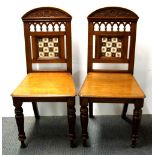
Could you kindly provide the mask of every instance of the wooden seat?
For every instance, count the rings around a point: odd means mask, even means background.
[[[118,73],[97,73],[89,72],[87,76],[79,94],[82,97],[93,97],[112,98],[110,97],[117,98],[144,98],[145,95],[135,79],[131,74],[125,73],[124,74]]]
[[[12,94],[12,96],[17,97],[52,97],[50,96],[57,97],[64,97],[62,96],[74,97],[76,94],[74,83],[72,77],[70,73],[29,73],[21,83]]]
[[[22,102],[32,102],[34,112],[36,119],[40,118],[38,109],[37,102],[67,102],[68,120],[70,143],[71,147],[75,146],[74,142],[75,136],[75,121],[76,117],[75,112],[75,100],[76,92],[72,76],[72,58],[71,35],[71,21],[72,17],[66,12],[60,9],[52,7],[42,7],[31,10],[24,14],[22,18],[24,25],[25,46],[26,56],[27,70],[27,74],[25,78],[13,92],[12,95],[13,103],[15,107],[15,115],[16,121],[18,128],[18,138],[21,143],[22,148],[26,147],[25,140],[26,138],[24,130],[24,118],[22,106]]]
[[[124,104],[124,106],[122,114],[122,118],[126,120],[127,119],[126,115],[128,104],[134,104],[133,118],[132,129],[132,147],[135,147],[138,135],[138,131],[140,123],[142,111],[143,104],[145,95],[133,75],[134,69],[135,44],[136,38],[136,28],[138,17],[135,13],[130,10],[124,8],[118,7],[104,7],[106,8],[101,8],[91,13],[88,17],[88,58],[87,75],[79,93],[80,99],[80,106],[81,104],[80,113],[82,130],[83,146],[87,145],[88,133],[87,129],[88,125],[88,104],[89,106],[89,117],[93,119],[93,103],[120,103]],[[110,68],[110,65],[113,65],[113,68]]]

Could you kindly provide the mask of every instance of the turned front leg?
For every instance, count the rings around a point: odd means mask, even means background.
[[[26,143],[25,145],[24,141],[26,138],[24,130],[24,118],[22,106],[22,102],[18,100],[13,99],[14,104],[15,108],[15,117],[18,129],[18,138],[20,142],[21,140],[21,148],[25,148],[26,147]]]
[[[88,106],[87,108],[88,104],[88,100],[84,98],[81,97],[80,100],[80,106],[81,104],[80,112],[80,116],[81,122],[82,132],[83,146],[87,146],[88,132],[87,130],[88,126]]]
[[[69,98],[67,104],[68,114],[68,118],[69,130],[70,144],[71,147],[75,147],[74,141],[75,137],[75,127],[76,117],[75,102],[75,97],[71,98],[73,97]]]
[[[136,146],[137,139],[138,137],[138,133],[141,120],[142,110],[143,105],[143,101],[140,103],[135,103],[134,107],[135,105],[135,108],[133,114],[133,118],[132,133],[132,142],[131,146],[134,147]]]

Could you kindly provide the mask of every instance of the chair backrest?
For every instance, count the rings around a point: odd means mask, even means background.
[[[119,7],[106,7],[97,10],[91,13],[88,17],[88,68],[88,72],[96,71],[107,72],[125,72],[132,73],[133,75],[134,63],[135,48],[136,34],[136,28],[138,17],[135,13],[127,9]],[[98,69],[93,69],[93,64],[95,63],[123,63],[128,64],[128,65],[127,69],[123,70],[107,70],[103,69],[97,70]]]
[[[61,63],[66,64],[66,67],[65,71],[70,72],[72,72],[72,57],[71,36],[71,21],[72,17],[66,12],[60,9],[52,7],[42,7],[40,8],[36,8],[30,11],[23,15],[22,19],[24,24],[25,44],[26,51],[27,73],[32,72],[36,72],[38,71],[33,69],[33,64],[48,63],[55,64]]]

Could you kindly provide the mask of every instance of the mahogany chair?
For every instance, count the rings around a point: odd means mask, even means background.
[[[60,9],[52,7],[42,7],[31,10],[23,15],[22,19],[24,24],[25,46],[26,50],[27,74],[25,78],[15,90],[12,94],[13,102],[14,107],[15,105],[15,116],[19,134],[18,133],[18,138],[21,143],[22,148],[26,147],[24,142],[26,138],[24,130],[24,118],[22,106],[22,102],[32,102],[34,112],[36,119],[39,119],[39,114],[37,106],[37,102],[67,102],[68,117],[69,129],[69,134],[71,147],[75,146],[74,145],[75,132],[74,129],[76,116],[75,113],[75,100],[76,92],[74,84],[72,77],[72,58],[71,35],[71,21],[72,17],[66,12]],[[34,66],[39,64],[51,66],[51,70],[40,70]],[[56,70],[52,68],[55,64],[62,65],[63,69],[60,68]]]
[[[124,104],[124,110],[123,108],[122,118],[126,118],[127,108],[128,104],[134,104],[133,118],[132,127],[132,147],[135,147],[138,134],[138,130],[140,123],[142,111],[143,104],[145,95],[133,76],[134,66],[135,45],[136,37],[136,28],[138,17],[135,13],[127,9],[118,7],[106,7],[97,10],[91,13],[88,17],[88,65],[87,70],[88,74],[85,79],[84,83],[79,93],[80,99],[80,106],[81,104],[80,113],[82,130],[83,146],[87,145],[88,133],[87,129],[88,123],[88,102],[89,104],[89,116],[93,118],[93,102],[98,103],[120,103]],[[115,64],[115,69],[109,69],[109,65],[110,63]],[[102,64],[103,69],[97,69],[95,65]],[[117,64],[123,65],[123,68],[118,67]],[[104,69],[107,67],[108,69]]]

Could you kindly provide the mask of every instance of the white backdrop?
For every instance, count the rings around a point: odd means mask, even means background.
[[[21,19],[22,15],[31,9],[38,7],[47,6],[57,7],[63,9],[73,16],[72,23],[72,40],[73,62],[73,75],[76,86],[78,91],[86,75],[87,57],[87,16],[93,11],[99,8],[109,6],[116,6],[125,7],[135,12],[140,18],[138,22],[137,31],[136,53],[135,60],[135,70],[134,74],[137,80],[143,89],[146,95],[145,104],[144,103],[143,113],[148,114],[152,114],[152,62],[151,64],[153,49],[154,40],[153,32],[154,32],[152,20],[154,20],[151,15],[155,14],[153,6],[153,1],[149,1],[143,0],[139,1],[127,0],[72,0],[74,1],[68,0],[16,0],[12,1],[6,0],[0,5],[0,21],[1,19],[0,28],[0,46],[1,44],[0,53],[0,89],[1,87],[0,96],[0,102],[1,108],[0,108],[2,116],[14,116],[14,108],[12,103],[12,99],[10,95],[15,88],[19,83],[26,75],[25,47],[24,43],[23,24]],[[66,115],[66,103],[38,103],[40,115]],[[106,104],[94,104],[94,113],[99,115],[116,114],[120,114],[122,110],[122,105]],[[30,103],[23,103],[24,115],[29,116],[33,115],[32,107]],[[77,97],[76,103],[76,107],[77,115],[79,115],[79,102]],[[130,105],[128,113],[132,114],[133,107],[134,106]]]

